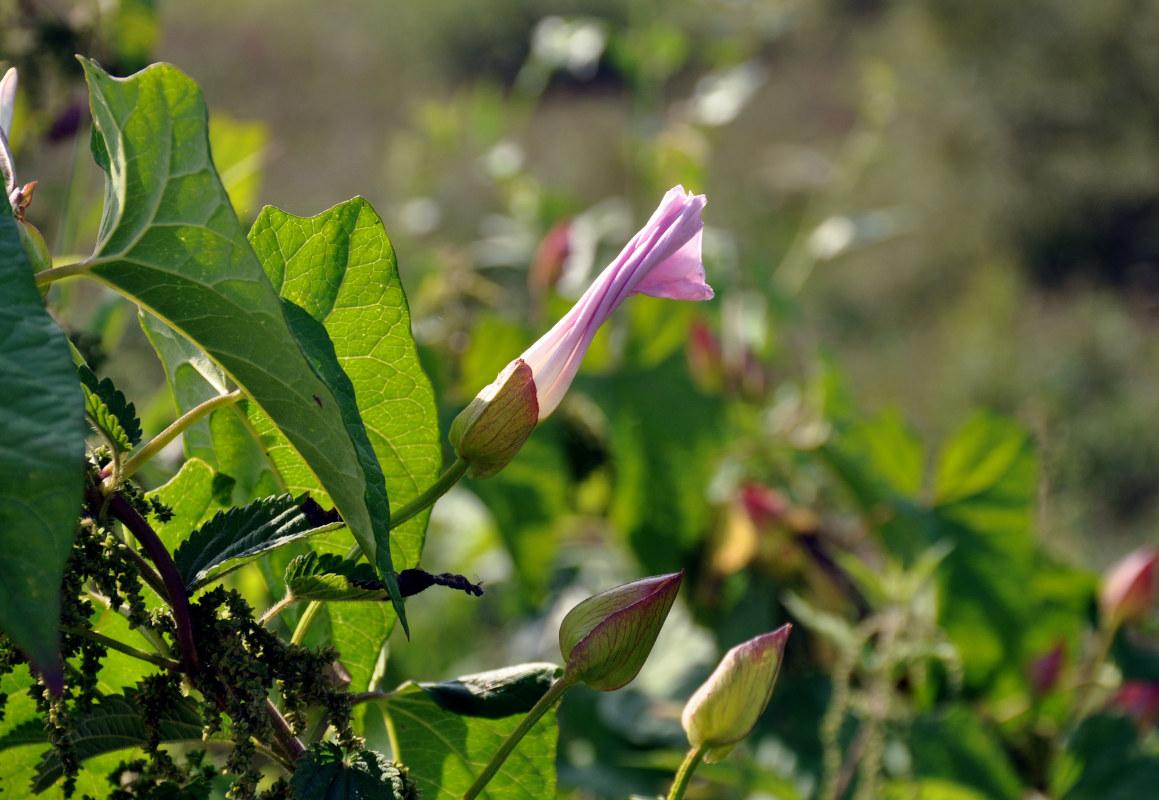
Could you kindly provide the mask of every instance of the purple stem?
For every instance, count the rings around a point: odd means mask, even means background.
[[[157,569],[169,596],[168,601],[174,615],[178,642],[185,670],[191,676],[195,676],[200,670],[200,662],[193,633],[190,607],[184,583],[168,551],[156,533],[144,518],[119,491],[108,497],[110,512],[133,534]],[[94,499],[91,495],[97,492],[90,489],[90,502]],[[93,506],[99,507],[99,500]]]

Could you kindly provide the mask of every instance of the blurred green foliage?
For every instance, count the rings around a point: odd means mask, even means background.
[[[61,9],[6,2],[0,53],[34,75],[17,156],[31,178],[70,159],[50,135],[79,75],[60,49],[102,53],[129,73],[145,48],[195,75],[217,107],[246,122],[215,123],[214,153],[238,213],[249,223],[265,201],[307,215],[361,193],[384,212],[444,431],[451,416],[557,317],[674,182],[708,194],[705,262],[719,301],[690,309],[636,297],[600,334],[568,399],[501,474],[457,488],[433,514],[422,565],[477,576],[489,591],[482,601],[422,596],[408,606],[417,643],[392,642],[382,685],[437,679],[531,659],[552,659],[557,621],[579,596],[642,574],[687,569],[682,604],[637,683],[613,697],[577,692],[560,707],[559,790],[582,798],[663,792],[683,746],[678,708],[724,649],[789,619],[798,622],[772,704],[749,743],[692,789],[698,796],[1019,798],[1031,791],[1066,799],[1139,797],[1159,769],[1154,720],[1114,701],[1123,677],[1156,682],[1155,618],[1114,638],[1104,665],[1093,618],[1096,571],[1154,531],[1159,518],[1159,404],[1154,317],[1159,280],[1159,7],[1152,3],[964,2],[733,0],[467,4],[451,0],[319,10],[306,2],[214,3],[161,5],[155,32],[128,3],[99,25],[75,26]],[[139,338],[124,306],[65,288],[54,307],[90,352],[121,352]],[[80,249],[95,226],[84,200],[97,183],[69,166],[68,195],[48,193],[29,212],[62,253]],[[120,385],[162,425],[168,400],[148,401],[162,374],[151,362]],[[1055,650],[1062,662],[1045,682],[1035,670]]]

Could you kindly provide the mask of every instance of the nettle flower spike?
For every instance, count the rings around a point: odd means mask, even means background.
[[[559,636],[561,652],[566,665],[563,680],[572,683],[581,681],[597,691],[612,691],[625,685],[636,677],[647,658],[678,592],[683,576],[682,572],[646,578],[615,587],[584,600],[569,612],[562,623]]]
[[[1159,554],[1154,548],[1145,547],[1130,554],[1115,565],[1105,574],[1099,600],[1100,611],[1104,626],[1113,629],[1124,623],[1137,620],[1145,616],[1156,596],[1156,570]]]
[[[787,624],[774,631],[751,639],[729,650],[710,677],[689,699],[682,714],[682,724],[692,747],[704,750],[704,760],[710,763],[722,760],[735,745],[749,735],[767,706],[778,675],[791,625]]]
[[[603,271],[570,311],[548,332],[503,371],[494,383],[485,388],[456,420],[451,432],[451,443],[460,457],[470,463],[472,477],[485,477],[499,471],[513,457],[538,422],[551,415],[565,395],[599,327],[633,294],[680,300],[710,300],[715,294],[707,284],[701,256],[703,195],[692,195],[678,185],[669,191],[646,225],[631,239],[616,259]],[[520,362],[530,369],[534,399],[520,376]],[[486,412],[488,405],[498,406],[501,410]]]

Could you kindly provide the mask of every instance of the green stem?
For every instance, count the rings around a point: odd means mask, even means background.
[[[322,605],[321,601],[311,601],[307,606],[299,619],[291,638],[291,644],[300,645],[304,639],[312,622]]]
[[[122,466],[116,477],[118,483],[127,479],[177,437],[199,420],[216,410],[236,403],[242,396],[240,390],[235,390],[210,399],[198,405],[181,416],[149,442],[136,451]],[[107,480],[112,473],[107,466],[101,476]]]
[[[391,515],[390,524],[391,529],[399,526],[433,504],[441,497],[465,475],[469,465],[464,459],[458,458],[437,480],[420,495]]]
[[[393,529],[415,516],[423,510],[432,505],[464,476],[469,466],[465,460],[459,458],[430,486],[420,495],[391,515],[390,529]],[[298,622],[291,640],[292,644],[300,644],[320,607],[322,601],[310,601]],[[363,554],[360,546],[356,545],[348,552],[347,560],[356,560]]]
[[[555,682],[528,713],[495,754],[463,796],[463,800],[471,800],[477,796],[498,771],[502,765],[521,740],[535,724],[555,703],[563,693],[575,683],[575,679],[566,673]]]
[[[292,593],[287,590],[286,595],[279,601],[272,606],[259,618],[258,623],[262,625],[266,624],[274,617],[296,600]]]
[[[181,666],[180,662],[157,654],[152,654],[98,633],[94,631],[72,626],[62,626],[62,632],[84,638],[99,643],[108,648],[115,650],[132,657],[148,662],[168,670],[179,670]]]
[[[705,748],[702,746],[690,748],[678,770],[675,776],[673,784],[666,800],[682,800],[693,773],[702,760]]]
[[[52,268],[40,272],[35,275],[36,284],[38,288],[42,288],[58,280],[77,276],[85,274],[92,265],[92,261],[82,261],[60,267]]]

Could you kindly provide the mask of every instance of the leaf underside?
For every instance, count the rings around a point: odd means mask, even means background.
[[[341,371],[326,347],[315,342],[307,353],[288,321],[283,304],[246,239],[209,154],[206,105],[197,84],[170,65],[156,64],[127,79],[113,79],[91,61],[82,61],[88,79],[94,122],[92,145],[95,160],[106,170],[106,198],[96,251],[87,272],[131,299],[204,351],[272,421],[340,512],[389,588],[394,578],[388,543],[389,509],[385,484],[369,465],[375,460],[357,411],[330,378]]]

